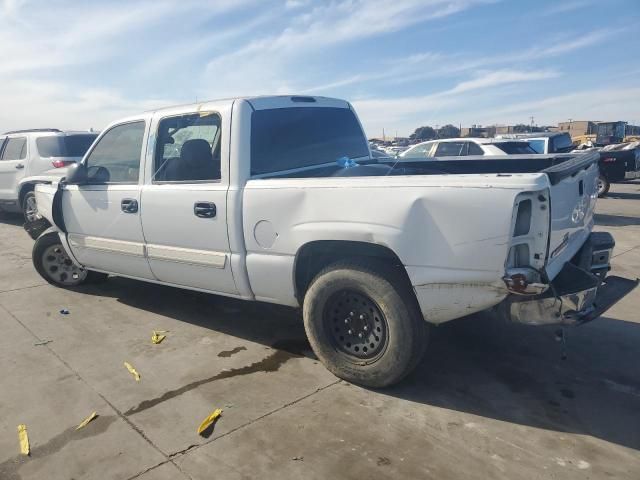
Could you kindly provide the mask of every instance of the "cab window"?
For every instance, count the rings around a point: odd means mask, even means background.
[[[137,121],[113,127],[102,136],[89,155],[86,162],[88,179],[90,184],[101,183],[137,183],[139,178],[140,162],[145,126],[145,121]]]
[[[160,121],[158,128],[158,135],[155,152],[153,182],[206,182],[219,181],[221,177],[221,118],[217,113],[209,112],[198,113],[166,118]]]

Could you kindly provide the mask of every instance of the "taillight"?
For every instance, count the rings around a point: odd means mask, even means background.
[[[75,162],[71,161],[56,160],[52,161],[53,168],[60,168],[65,167]]]
[[[603,162],[609,163],[617,161],[615,157],[608,157],[603,159]]]

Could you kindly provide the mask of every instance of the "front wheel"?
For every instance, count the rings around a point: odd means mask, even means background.
[[[25,193],[22,203],[22,209],[24,216],[25,222],[28,224],[36,222],[42,218],[38,212],[36,198],[34,190]]]
[[[34,266],[39,274],[48,282],[54,285],[65,288],[73,288],[89,281],[94,281],[106,279],[107,275],[102,273],[94,272],[89,271],[73,262],[66,252],[57,233],[53,232],[41,236],[36,240],[32,252],[32,259]]]
[[[305,296],[303,310],[305,329],[311,345],[316,355],[333,374],[350,382],[369,387],[385,387],[398,382],[416,366],[423,355],[427,340],[427,324],[421,315],[415,298],[407,281],[392,268],[385,265],[368,264],[351,261],[334,263],[324,270],[313,280]]]
[[[599,175],[597,183],[597,189],[598,197],[601,198],[605,196],[606,196],[609,191],[610,187],[610,183],[608,179],[603,175]]]

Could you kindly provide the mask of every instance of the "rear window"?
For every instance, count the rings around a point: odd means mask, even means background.
[[[366,139],[354,114],[350,109],[322,107],[295,107],[291,108],[260,110],[253,112],[251,130],[251,175],[258,175],[330,163],[344,157],[354,158],[369,156],[369,151]]]
[[[539,153],[526,142],[501,142],[499,143],[495,143],[494,146],[508,154],[534,154]]]
[[[97,136],[97,134],[83,134],[81,135],[51,136],[41,137],[36,139],[36,143],[38,151],[40,157],[83,157],[86,152]]]

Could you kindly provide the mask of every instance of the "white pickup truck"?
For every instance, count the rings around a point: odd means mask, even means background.
[[[66,180],[36,186],[38,209],[53,225],[37,239],[33,252],[34,266],[48,282],[67,288],[111,274],[199,291],[302,308],[306,332],[316,356],[337,376],[362,385],[380,387],[396,383],[417,364],[426,346],[428,327],[494,307],[514,320],[532,324],[574,324],[593,319],[633,288],[637,283],[606,275],[614,242],[609,233],[591,234],[596,197],[597,155],[539,157],[526,162],[475,156],[443,163],[422,159],[399,163],[394,159],[373,159],[358,118],[349,102],[323,97],[275,96],[221,100],[154,111],[119,120],[104,130],[79,165],[72,166]]]

